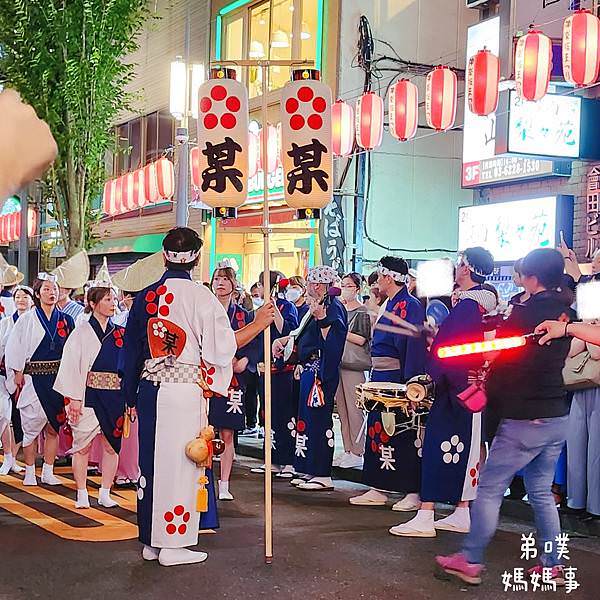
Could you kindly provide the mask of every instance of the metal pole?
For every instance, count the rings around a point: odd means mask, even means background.
[[[272,405],[271,392],[271,343],[270,326],[264,332],[264,361],[265,371],[264,375],[265,429],[264,445],[265,461],[265,564],[271,564],[273,555],[272,498],[272,414],[271,409]],[[267,302],[267,294],[271,294],[270,275],[270,258],[269,237],[270,233],[268,195],[268,101],[268,86],[269,64],[267,60],[260,65],[262,72],[262,156],[264,197],[263,204],[263,234],[264,254],[263,285],[265,298]]]
[[[28,224],[28,196],[27,189],[23,189],[19,194],[21,206],[20,217],[21,217],[20,226],[20,234],[18,248],[18,269],[24,276],[24,282],[28,283],[29,259]]]
[[[184,59],[186,66],[185,113],[182,118],[181,127],[177,128],[176,134],[178,167],[177,172],[176,209],[176,226],[187,226],[189,214],[188,202],[189,184],[189,143],[188,116],[190,109],[190,80],[189,69],[191,26],[190,8],[188,3],[186,16],[184,40]]]

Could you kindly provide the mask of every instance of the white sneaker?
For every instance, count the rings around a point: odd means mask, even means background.
[[[406,512],[417,511],[420,509],[421,505],[419,494],[415,493],[409,493],[402,499],[395,503],[392,507],[392,511]]]
[[[363,494],[349,499],[349,502],[354,505],[365,506],[382,506],[386,504],[388,497],[384,494],[376,490],[372,489]]]
[[[436,537],[436,531],[434,525],[434,511],[429,511],[419,510],[416,516],[408,522],[395,526],[389,529],[389,533],[393,535],[405,537]]]
[[[3,458],[3,462],[0,468],[0,476],[4,476],[9,474],[15,463],[15,458],[11,455],[7,455],[5,454]]]
[[[143,560],[148,561],[153,561],[159,559],[160,549],[145,545],[144,546],[142,552],[142,556]]]
[[[363,457],[356,455],[352,453],[347,453],[340,461],[339,468],[358,468],[362,469],[363,465]]]
[[[340,454],[339,454],[333,458],[332,465],[334,467],[340,467],[345,459],[349,453],[350,452],[345,452]]]
[[[233,495],[229,491],[229,482],[219,481],[219,500],[228,501],[233,501],[234,499]]]
[[[53,466],[48,464],[44,463],[42,468],[41,481],[42,483],[53,486],[57,485],[61,485],[62,482],[54,475],[53,470]]]
[[[435,529],[450,531],[460,533],[469,533],[470,529],[470,513],[469,508],[457,508],[452,514],[442,519],[435,521],[434,525]]]
[[[204,552],[196,552],[183,548],[164,548],[160,550],[158,558],[160,565],[165,566],[173,566],[187,564],[192,564],[204,562],[207,558],[208,554]]]

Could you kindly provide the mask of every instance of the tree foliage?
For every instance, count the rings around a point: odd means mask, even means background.
[[[125,63],[124,57],[138,48],[137,35],[150,13],[147,0],[0,0],[0,76],[6,85],[15,88],[22,96],[50,126],[59,147],[59,156],[45,181],[48,200],[52,202],[68,256],[90,244],[94,218],[90,202],[100,194],[105,177],[105,158],[107,150],[114,148],[114,136],[111,129],[119,112],[129,107],[131,98],[125,89],[133,74],[134,65]]]

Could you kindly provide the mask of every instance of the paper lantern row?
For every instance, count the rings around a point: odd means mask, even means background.
[[[6,243],[18,240],[20,238],[21,222],[21,211],[18,211],[0,216],[0,243]],[[28,209],[28,223],[27,225],[28,237],[32,237],[36,234],[37,224],[37,215],[36,211],[32,209]]]
[[[168,200],[173,197],[175,190],[175,180],[173,163],[164,157],[137,170],[123,175],[115,179],[110,180],[105,183],[103,197],[103,210],[106,215],[115,216],[164,200]]]

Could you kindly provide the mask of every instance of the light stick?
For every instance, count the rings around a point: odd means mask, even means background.
[[[441,359],[484,353],[516,348],[524,346],[527,342],[527,338],[533,336],[532,334],[521,336],[517,336],[505,338],[499,338],[492,340],[482,341],[446,346],[442,346],[437,349],[437,356]]]

